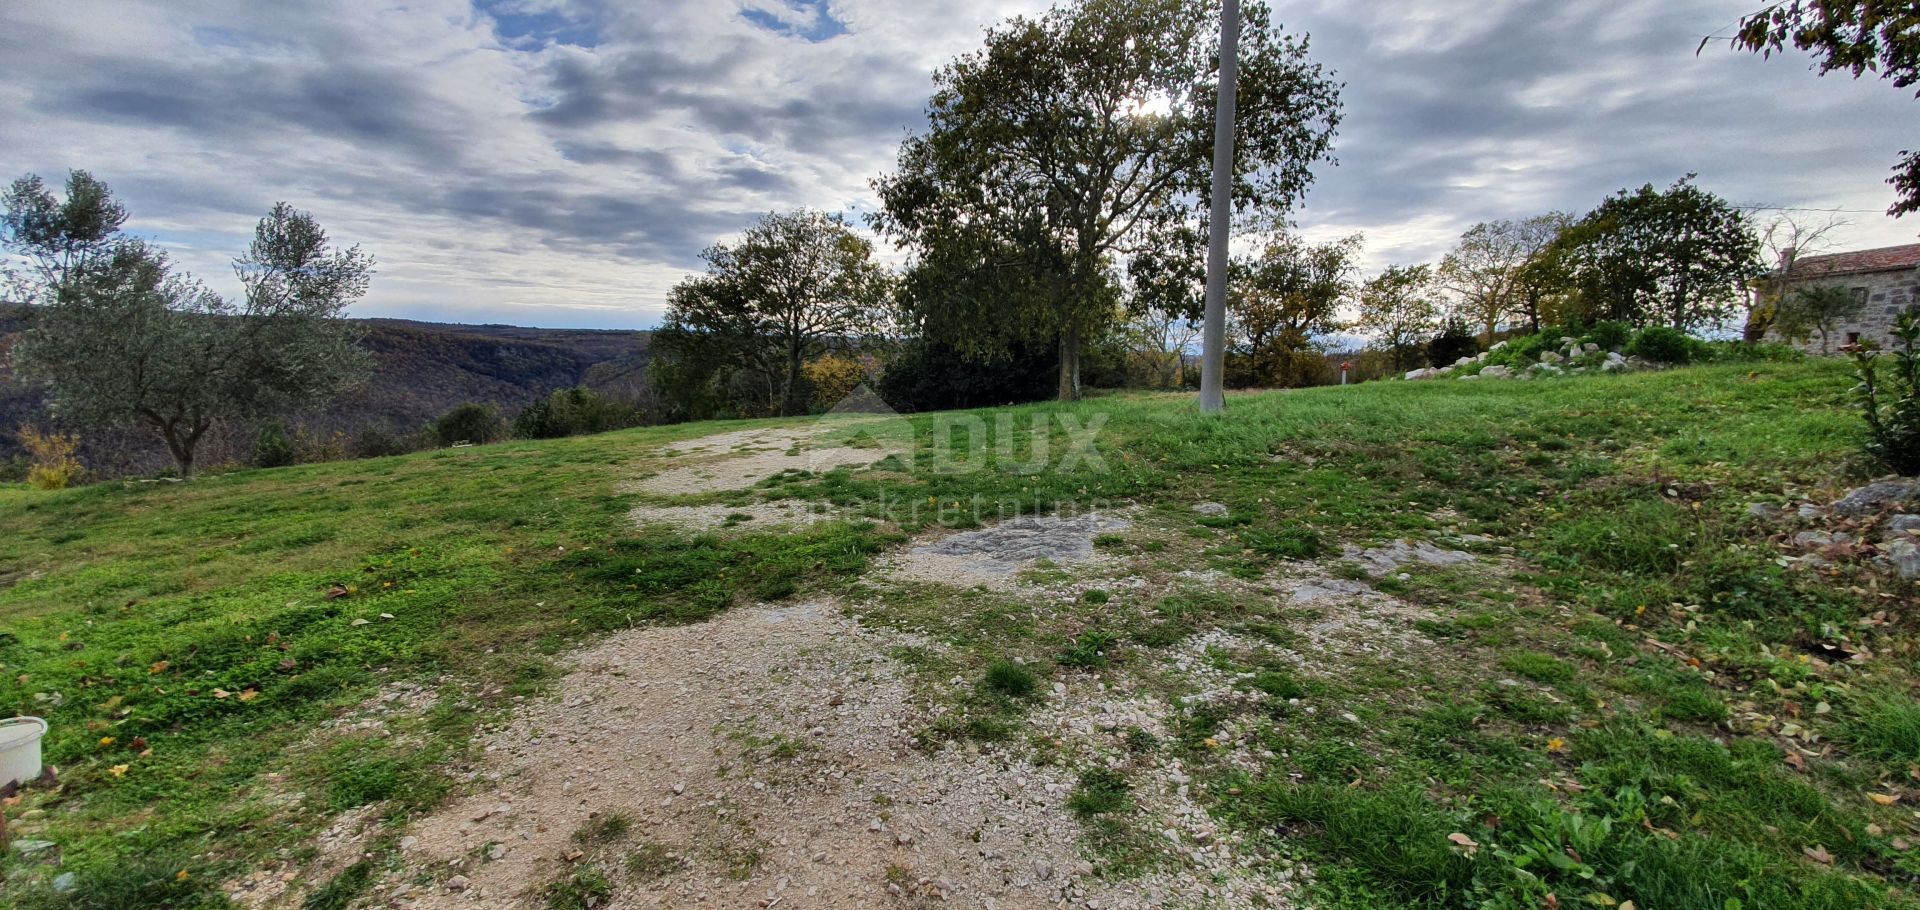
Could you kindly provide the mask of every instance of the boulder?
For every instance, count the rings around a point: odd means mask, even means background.
[[[1545,375],[1558,375],[1563,372],[1560,367],[1543,360],[1543,362],[1534,364],[1528,369],[1530,373]]]
[[[1831,505],[1836,514],[1846,517],[1860,517],[1876,513],[1886,508],[1903,506],[1920,501],[1920,479],[1884,478],[1857,489]]]
[[[1540,354],[1540,363],[1546,365],[1556,365],[1563,362],[1565,358],[1555,352],[1547,351]]]
[[[1892,517],[1886,524],[1886,530],[1891,532],[1900,533],[1920,531],[1920,514],[1900,514]]]
[[[1503,340],[1490,346],[1489,351],[1497,351],[1507,346],[1508,342]]]
[[[1628,370],[1628,365],[1623,361],[1609,360],[1600,365],[1601,370],[1605,372],[1623,372]]]
[[[1560,345],[1564,347],[1578,344],[1578,340],[1572,337],[1562,336],[1560,339]]]
[[[1895,540],[1887,543],[1881,548],[1882,558],[1903,578],[1920,578],[1920,544],[1912,540]]]
[[[1436,375],[1438,371],[1428,368],[1423,368],[1410,371],[1406,373],[1404,378],[1409,381],[1415,381],[1429,379]]]
[[[1584,344],[1582,347],[1583,353],[1598,353],[1600,350],[1600,346],[1596,343],[1589,342]]]
[[[1463,367],[1476,362],[1474,357],[1468,356],[1463,356],[1456,361],[1452,366],[1456,368]]]
[[[1215,517],[1227,515],[1229,510],[1226,505],[1215,502],[1201,502],[1193,505],[1192,509],[1195,513],[1207,517]]]
[[[1478,375],[1482,377],[1499,379],[1512,378],[1513,372],[1510,367],[1503,365],[1493,365],[1484,368]]]
[[[1747,510],[1748,516],[1764,521],[1778,521],[1786,518],[1786,512],[1784,508],[1772,503],[1758,502],[1750,505]]]

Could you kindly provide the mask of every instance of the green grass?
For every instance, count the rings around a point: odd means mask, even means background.
[[[56,841],[76,887],[58,896],[45,887],[55,870],[12,854],[0,860],[9,901],[30,909],[222,907],[219,882],[283,851],[294,856],[340,812],[366,806],[394,826],[438,803],[476,728],[555,678],[554,655],[616,629],[702,620],[738,604],[844,591],[870,597],[862,616],[938,642],[900,655],[928,696],[957,702],[922,738],[1054,756],[1025,732],[1044,680],[1059,665],[1111,684],[1141,673],[1172,706],[1184,683],[1148,671],[1193,635],[1224,628],[1253,644],[1208,657],[1242,696],[1170,707],[1162,737],[1137,729],[1105,732],[1117,770],[1082,778],[1070,798],[1104,875],[1154,868],[1165,845],[1132,824],[1132,764],[1181,760],[1208,809],[1314,870],[1300,901],[1319,908],[1534,908],[1545,904],[1725,910],[1914,907],[1910,767],[1920,763],[1920,702],[1914,702],[1914,589],[1844,560],[1817,574],[1789,568],[1745,505],[1827,493],[1864,477],[1841,364],[1755,363],[1535,383],[1386,383],[1233,398],[1225,419],[1200,418],[1185,395],[1131,395],[976,412],[986,437],[956,472],[925,450],[882,471],[784,475],[750,492],[673,500],[741,508],[759,496],[827,501],[846,519],[774,534],[737,520],[718,534],[648,535],[629,528],[630,480],[659,468],[659,448],[742,424],[673,427],[219,476],[180,485],[107,484],[54,493],[0,486],[0,709],[49,717],[59,791],[30,790],[16,812],[41,809],[25,836]],[[1144,592],[1110,582],[1053,600],[905,585],[877,594],[860,587],[872,559],[917,532],[1067,504],[1137,506],[1137,529],[1097,540],[1102,555],[1157,579],[1210,568],[1250,587],[1238,592],[1168,583]],[[1365,575],[1327,562],[1342,544],[1469,535],[1513,549],[1510,570],[1421,568],[1377,582],[1418,609],[1419,647],[1288,663],[1277,652],[1312,654],[1308,613],[1259,588],[1310,559],[1332,574]],[[1056,453],[1068,439],[1055,415],[1104,423],[1100,470],[1030,472],[1025,439],[999,449],[1001,427],[1049,426]],[[412,709],[381,715],[388,737],[323,726],[401,684],[428,686]],[[590,863],[543,887],[550,907],[591,903],[610,880]],[[343,905],[364,894],[384,853],[307,893],[311,907]],[[663,848],[638,847],[628,874],[656,878],[680,867]],[[1259,764],[1227,761],[1223,729],[1265,749]],[[1225,518],[1196,518],[1202,500],[1228,504]],[[1077,581],[1056,566],[1033,575],[1047,584]],[[911,418],[925,439],[941,414]]]

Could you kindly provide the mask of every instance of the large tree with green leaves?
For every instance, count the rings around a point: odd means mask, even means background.
[[[1749,282],[1763,272],[1759,259],[1759,239],[1746,215],[1722,198],[1696,186],[1690,174],[1663,191],[1648,183],[1637,190],[1621,190],[1560,234],[1548,252],[1554,269],[1581,298],[1581,318],[1618,320],[1638,325],[1663,324],[1682,331],[1709,325],[1729,317],[1749,288]]]
[[[1359,234],[1320,244],[1312,244],[1289,232],[1268,243],[1258,256],[1234,263],[1235,276],[1227,302],[1230,330],[1244,357],[1243,385],[1294,386],[1309,380],[1302,368],[1303,355],[1311,351],[1313,336],[1343,329],[1339,316],[1340,303],[1354,290],[1354,271],[1362,240]]]
[[[1358,297],[1358,314],[1357,327],[1373,333],[1381,350],[1387,353],[1396,371],[1405,371],[1409,364],[1425,359],[1425,352],[1420,343],[1439,330],[1441,313],[1433,294],[1433,269],[1423,264],[1411,266],[1390,266],[1361,285]]]
[[[1911,0],[1794,0],[1776,3],[1743,17],[1732,41],[1734,48],[1770,56],[1789,45],[1815,55],[1822,75],[1836,70],[1850,72],[1856,79],[1872,70],[1902,90],[1920,84],[1920,7]],[[1887,212],[1895,217],[1920,210],[1920,150],[1905,150],[1887,182],[1895,188],[1896,199]]]
[[[1015,340],[1045,338],[1059,341],[1059,398],[1078,398],[1080,347],[1119,314],[1119,275],[1136,255],[1174,243],[1180,247],[1161,261],[1197,280],[1210,179],[1220,6],[1208,0],[1072,0],[1036,17],[1014,17],[989,30],[983,49],[956,59],[936,73],[927,132],[903,143],[896,172],[875,182],[884,205],[875,224],[916,253],[916,270],[927,273],[910,296],[923,330],[980,358],[998,356]],[[1273,24],[1264,3],[1244,5],[1233,195],[1237,214],[1247,225],[1277,225],[1307,190],[1314,163],[1327,159],[1339,117],[1339,86],[1307,56],[1307,42]]]
[[[120,232],[127,215],[105,184],[78,170],[69,177],[64,200],[31,175],[15,181],[5,195],[0,245],[27,263],[23,296],[35,305],[30,327],[11,354],[18,374],[45,387],[57,418],[91,426],[144,425],[162,438],[182,477],[192,476],[198,444],[218,421],[276,417],[319,406],[356,381],[366,367],[356,328],[339,317],[366,292],[374,263],[360,248],[336,249],[313,218],[281,202],[259,222],[250,249],[233,264],[244,293],[237,305],[174,268],[163,251]]]
[[[805,412],[808,402],[801,367],[834,344],[858,341],[884,327],[893,279],[873,259],[873,246],[838,215],[803,210],[769,215],[748,229],[737,244],[717,244],[703,253],[708,273],[682,281],[671,293],[667,318],[652,342],[665,370],[690,370],[709,376],[730,373],[753,386],[758,405],[785,415]]]
[[[1455,247],[1443,259],[1434,276],[1437,282],[1454,295],[1456,313],[1482,328],[1482,344],[1490,344],[1493,335],[1503,321],[1524,318],[1533,329],[1538,330],[1543,301],[1555,291],[1553,274],[1541,265],[1545,252],[1573,218],[1562,213],[1553,212],[1518,221],[1506,220],[1478,223],[1463,234]]]

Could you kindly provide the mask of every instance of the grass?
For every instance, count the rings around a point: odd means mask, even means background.
[[[222,907],[221,881],[301,849],[342,812],[366,808],[390,827],[437,805],[476,728],[555,678],[554,655],[615,629],[698,621],[739,604],[840,591],[868,598],[862,619],[915,632],[938,644],[899,655],[928,696],[955,704],[922,739],[931,750],[957,739],[1089,768],[1068,798],[1106,875],[1155,867],[1163,849],[1132,805],[1137,769],[1178,760],[1209,811],[1313,870],[1300,901],[1329,910],[1569,906],[1796,910],[1915,906],[1911,769],[1920,763],[1912,587],[1846,559],[1815,572],[1792,566],[1745,505],[1821,496],[1860,478],[1841,365],[1758,362],[1557,382],[1382,384],[1234,397],[1227,419],[1199,419],[1185,396],[1134,395],[982,411],[962,469],[926,450],[880,471],[785,475],[751,492],[666,501],[743,507],[756,497],[826,501],[847,519],[771,534],[742,519],[715,534],[641,536],[628,528],[626,481],[658,468],[661,447],[741,425],[676,427],[217,476],[182,485],[107,484],[55,493],[0,486],[0,711],[48,716],[60,787],[32,789],[10,811],[18,835],[57,842],[72,891],[50,891],[52,868],[14,853],[0,860],[9,901],[29,909]],[[1146,590],[1044,568],[1019,595],[902,585],[875,594],[860,581],[873,558],[921,530],[985,525],[1002,514],[1101,504],[1133,506],[1137,528],[1097,539],[1099,552],[1156,581]],[[1391,592],[1419,611],[1420,647],[1297,661],[1324,615],[1288,609],[1270,580],[1307,562]],[[1103,685],[1142,684],[1171,704],[1163,732],[1111,730],[1101,760],[1033,742],[1027,720],[1056,665]],[[1328,561],[1343,544],[1475,535],[1511,550],[1511,571],[1411,566],[1383,580]],[[553,908],[601,902],[614,874],[650,880],[682,867],[663,846],[621,844],[625,831],[587,835],[602,855],[544,886]],[[1245,643],[1206,656],[1235,697],[1179,703],[1189,682],[1151,671],[1196,635],[1219,630]],[[1041,426],[1055,452],[1099,416],[1102,471],[1034,472],[1016,463],[1035,446],[996,435]],[[306,894],[320,908],[355,901],[391,849]],[[1180,584],[1182,573],[1212,570],[1232,584]],[[422,685],[399,711],[374,696]],[[380,735],[328,721],[373,716]],[[1225,517],[1195,516],[1200,501],[1226,503]],[[1079,584],[1053,601],[1025,592]],[[940,414],[912,418],[927,439]],[[752,855],[726,863],[751,876]]]

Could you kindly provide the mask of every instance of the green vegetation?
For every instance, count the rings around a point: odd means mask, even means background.
[[[1578,906],[1713,908],[1913,907],[1909,769],[1920,763],[1920,705],[1912,697],[1910,586],[1840,553],[1819,574],[1791,565],[1747,504],[1834,493],[1867,474],[1841,364],[1750,362],[1557,383],[1380,384],[1234,399],[1227,420],[1199,420],[1184,396],[1128,396],[979,413],[991,438],[1000,412],[1057,434],[1104,414],[1101,474],[999,470],[989,437],[986,471],[940,472],[927,452],[885,471],[781,475],[751,496],[827,501],[849,515],[799,531],[763,532],[748,521],[723,533],[643,538],[627,525],[631,479],[661,468],[660,451],[716,427],[687,425],[210,477],[188,484],[105,484],[56,492],[0,486],[0,710],[47,715],[60,788],[29,788],[9,816],[39,808],[26,836],[57,842],[75,889],[57,896],[46,887],[52,869],[15,852],[1,866],[22,907],[221,907],[219,885],[359,806],[396,825],[438,801],[475,728],[553,677],[552,655],[612,629],[700,620],[736,604],[823,591],[861,594],[862,620],[913,631],[941,645],[899,654],[918,687],[953,704],[921,738],[930,749],[960,739],[1086,770],[1070,798],[1105,875],[1153,867],[1164,848],[1133,804],[1143,769],[1178,758],[1209,811],[1314,872],[1302,903],[1325,908]],[[1072,585],[1055,600],[906,583],[877,592],[861,580],[874,556],[923,528],[973,523],[969,508],[1092,500],[1134,503],[1136,527],[1100,548],[1152,586]],[[1417,644],[1296,662],[1335,615],[1289,602],[1271,584],[1314,558],[1324,575],[1368,577],[1325,558],[1343,543],[1487,535],[1477,565],[1407,568],[1377,582],[1419,613],[1397,627]],[[1164,731],[1103,730],[1105,759],[1085,761],[1025,732],[1054,667],[1062,680],[1133,681],[1167,700]],[[615,815],[601,815],[581,837],[598,855],[541,888],[553,907],[591,903],[613,872],[654,879],[681,867],[664,846],[628,843]],[[1235,680],[1231,698],[1180,701],[1191,682],[1156,669],[1198,633],[1217,632],[1200,661]],[[312,900],[352,900],[381,866],[382,839],[367,865],[311,892]],[[1198,566],[1240,580],[1241,588],[1182,584],[1178,575]],[[326,720],[373,717],[392,737]],[[1224,518],[1194,516],[1198,501],[1228,504]],[[691,500],[744,506],[746,493]],[[404,708],[372,708],[383,690]]]

